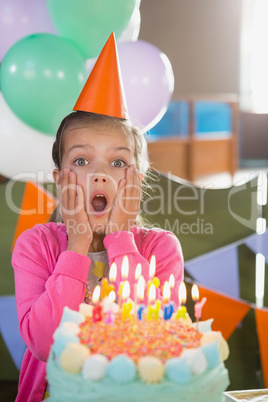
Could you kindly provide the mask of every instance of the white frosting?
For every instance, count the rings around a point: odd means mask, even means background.
[[[207,361],[203,352],[199,349],[186,349],[181,355],[182,358],[186,358],[187,365],[189,366],[193,374],[198,375],[202,374],[206,369],[207,367]]]

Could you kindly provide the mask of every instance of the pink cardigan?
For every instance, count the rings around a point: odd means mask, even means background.
[[[90,263],[90,259],[86,256],[66,250],[67,246],[66,225],[59,223],[48,223],[44,225],[39,224],[21,234],[16,243],[12,258],[15,275],[15,283],[17,310],[21,335],[27,346],[21,368],[17,402],[36,402],[41,401],[46,385],[46,363],[53,340],[52,336],[60,321],[64,306],[78,311],[79,305],[83,301]],[[133,291],[136,263],[142,263],[142,275],[148,280],[149,272],[149,263],[152,255],[156,255],[156,275],[160,281],[160,288],[173,272],[175,278],[175,287],[171,298],[177,305],[178,299],[178,287],[183,278],[183,258],[180,243],[173,233],[158,229],[147,229],[134,226],[131,232],[116,232],[105,237],[104,244],[107,251],[110,265],[114,261],[120,268],[124,254],[128,256],[130,269],[128,280]],[[117,288],[122,276],[119,268],[115,286]]]

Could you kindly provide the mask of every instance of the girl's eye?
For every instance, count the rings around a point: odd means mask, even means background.
[[[89,163],[86,159],[82,158],[79,158],[75,160],[74,163],[75,165],[80,166],[85,166]]]
[[[126,166],[126,164],[123,160],[117,159],[116,160],[112,162],[112,166],[119,168]]]

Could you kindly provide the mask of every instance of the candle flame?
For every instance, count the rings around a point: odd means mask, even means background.
[[[112,283],[114,283],[116,279],[117,273],[117,267],[115,262],[113,262],[110,269],[109,276],[109,281]]]
[[[151,284],[149,290],[149,302],[154,302],[156,298],[156,292],[155,285],[153,284]]]
[[[195,284],[192,286],[191,293],[192,298],[195,302],[199,300],[199,290],[196,284]]]
[[[173,289],[175,285],[175,279],[173,274],[171,274],[169,280],[169,284],[171,289]]]
[[[101,290],[100,285],[97,285],[94,290],[93,292],[92,299],[93,304],[95,304],[99,301],[100,295]]]
[[[139,277],[140,279],[142,269],[141,264],[142,263],[138,263],[136,268],[135,275],[135,280],[138,281]]]
[[[112,290],[109,294],[108,299],[109,303],[113,303],[116,299],[116,294],[114,290]]]
[[[152,279],[153,279],[154,275],[155,277],[156,264],[156,260],[155,255],[152,255],[150,262],[149,271],[149,278]]]
[[[186,290],[186,286],[184,282],[182,281],[179,287],[179,301],[180,305],[183,304],[187,303],[186,302],[187,295]]]
[[[168,281],[167,280],[164,284],[163,293],[163,303],[168,303],[171,295],[170,286]]]
[[[126,256],[124,256],[123,259],[121,271],[122,280],[127,280],[129,271],[129,264],[128,257]]]
[[[138,280],[137,289],[137,297],[138,299],[143,300],[144,298],[145,285],[145,281],[143,276],[140,276]]]
[[[122,294],[122,298],[123,300],[127,300],[130,294],[130,286],[128,281],[125,281],[123,285]]]

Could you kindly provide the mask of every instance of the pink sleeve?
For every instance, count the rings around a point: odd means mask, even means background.
[[[52,341],[52,335],[59,323],[61,318],[64,306],[67,306],[78,311],[79,304],[83,301],[90,263],[90,258],[74,252],[65,251],[60,254],[57,262],[52,263],[53,258],[48,245],[50,239],[46,239],[45,234],[34,228],[23,233],[19,238],[16,243],[12,258],[12,262],[15,274],[15,283],[17,310],[20,330],[22,337],[32,354],[38,359],[43,361],[47,360]]]
[[[159,278],[160,282],[160,286],[157,290],[157,298],[162,298],[162,287],[165,281],[168,281],[171,274],[175,276],[175,286],[171,296],[171,299],[177,307],[178,301],[178,290],[180,282],[183,280],[183,257],[181,247],[179,242],[175,235],[166,231],[153,231],[145,237],[144,244],[144,256],[140,253],[135,243],[133,232],[116,232],[106,236],[104,240],[104,244],[107,250],[110,263],[115,262],[117,266],[116,291],[121,281],[121,268],[124,255],[127,255],[129,260],[129,274],[128,279],[131,289],[131,296],[133,299],[133,292],[135,281],[135,272],[137,264],[141,262],[142,268],[142,274],[147,282],[149,279],[149,265],[152,254],[156,256],[156,271],[155,276]]]

